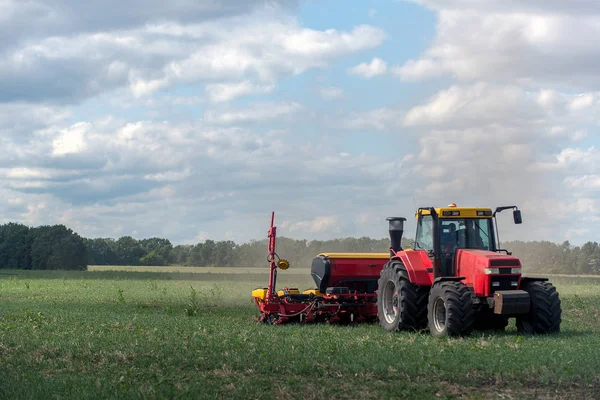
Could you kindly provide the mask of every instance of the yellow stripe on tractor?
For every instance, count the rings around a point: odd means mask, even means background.
[[[322,256],[330,258],[339,259],[390,259],[390,253],[321,253],[317,256]]]

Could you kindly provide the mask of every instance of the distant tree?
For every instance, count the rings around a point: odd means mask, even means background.
[[[190,254],[191,250],[193,246],[191,245],[178,245],[173,248],[169,260],[171,264],[182,265],[186,265],[188,262],[188,258]]]
[[[236,246],[234,242],[230,241],[220,241],[215,243],[214,265],[219,267],[232,265],[233,259],[234,250]]]
[[[144,239],[139,241],[139,244],[145,254],[140,259],[140,265],[153,265],[157,266],[162,265],[168,265],[173,249],[171,242],[167,239],[165,239],[154,237],[155,238]]]
[[[214,241],[207,239],[202,245],[201,250],[203,265],[210,266],[215,265],[216,245]]]
[[[145,255],[140,259],[140,263],[141,265],[150,266],[160,266],[167,265],[167,259],[160,254],[157,250],[152,250],[151,252]]]
[[[30,233],[30,228],[21,224],[9,223],[5,225],[0,225],[0,268],[23,269],[31,269],[31,247],[32,237]]]
[[[135,239],[130,236],[123,236],[116,241],[116,252],[119,259],[123,265],[140,265],[140,259],[145,255],[144,251],[136,239]]]
[[[577,260],[577,268],[576,272],[582,274],[600,273],[600,245],[596,242],[586,242],[581,248],[578,255]]]
[[[69,229],[62,225],[57,225],[53,226],[41,226],[30,230],[33,239],[31,245],[31,257],[32,269],[39,269],[52,270],[56,269],[83,270],[87,269],[87,254],[85,245],[81,237]]]
[[[118,265],[122,264],[115,250],[116,246],[115,240],[110,238],[97,238],[93,239],[83,239],[87,250],[88,258],[88,265]]]
[[[202,250],[203,248],[203,244],[201,243],[195,244],[197,245],[192,246],[189,252],[189,254],[186,261],[186,265],[193,266],[201,266],[206,265],[203,258],[203,254]]]

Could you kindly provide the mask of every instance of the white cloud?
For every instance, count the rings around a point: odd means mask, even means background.
[[[490,123],[502,124],[508,120],[510,124],[524,122],[528,123],[544,116],[535,104],[535,98],[517,86],[502,86],[479,83],[471,86],[462,86],[454,85],[448,89],[440,92],[431,99],[427,104],[415,107],[408,111],[404,119],[404,124],[408,126],[423,125],[466,126],[473,126],[473,124]]]
[[[206,86],[205,91],[207,93],[209,100],[216,103],[223,102],[228,102],[239,97],[252,94],[263,94],[272,92],[274,88],[274,85],[257,85],[247,80],[242,82],[230,83],[224,83],[210,84]]]
[[[295,223],[285,222],[282,223],[282,227],[292,232],[299,231],[314,233],[327,232],[332,233],[336,233],[340,231],[339,222],[337,216],[319,216],[311,220],[300,221]]]
[[[196,236],[192,242],[194,244],[199,242],[203,242],[210,238],[210,234],[207,232],[199,232]]]
[[[62,156],[73,153],[79,153],[87,149],[86,136],[89,132],[90,128],[90,123],[78,123],[67,129],[62,131],[60,135],[53,141],[53,156]]]
[[[133,95],[139,98],[176,85],[200,82],[228,82],[229,86],[212,86],[207,90],[214,101],[254,92],[269,92],[279,77],[299,74],[311,68],[323,68],[340,57],[379,46],[386,36],[381,29],[366,25],[357,26],[349,31],[308,29],[299,25],[298,21],[277,7],[261,7],[249,14],[256,7],[245,7],[246,14],[196,22],[183,17],[159,22],[148,16],[152,23],[127,25],[119,29],[109,29],[99,32],[86,32],[71,35],[67,32],[48,37],[43,37],[11,43],[0,63],[0,101],[38,101],[60,99],[64,101],[77,101],[123,87],[129,87]],[[257,82],[250,89],[246,81]]]
[[[600,218],[597,175],[597,166],[600,159],[598,150],[594,147],[580,148],[573,145],[583,127],[595,118],[589,113],[581,115],[581,109],[572,107],[573,101],[590,98],[588,94],[568,94],[557,91],[527,91],[515,85],[479,83],[472,85],[455,85],[439,92],[423,104],[413,107],[404,114],[403,123],[418,140],[418,150],[401,163],[393,183],[387,187],[389,195],[403,196],[407,187],[414,193],[419,205],[426,205],[455,202],[461,205],[487,205],[518,204],[527,215],[527,233],[507,226],[507,238],[565,240],[551,227],[555,222],[574,227],[573,220],[581,224],[586,220]],[[573,211],[550,221],[539,210],[548,201],[548,207]],[[393,129],[391,125],[384,125],[385,129]],[[593,102],[589,107],[596,107]]]
[[[537,170],[548,171],[559,171],[561,170],[576,174],[592,174],[596,172],[597,165],[600,161],[600,151],[594,147],[590,147],[586,149],[568,147],[563,149],[557,154],[552,157],[550,161],[537,162],[531,167]]]
[[[576,207],[577,213],[564,218],[578,221],[579,216],[598,218],[596,170],[598,159],[596,147],[576,147],[568,133],[577,131],[580,115],[571,111],[568,104],[581,95],[556,92],[555,106],[548,108],[539,103],[540,94],[486,83],[448,89],[406,112],[388,107],[348,117],[349,127],[401,133],[398,139],[399,150],[406,146],[411,152],[392,157],[347,150],[339,143],[316,140],[294,142],[288,131],[269,130],[258,124],[250,130],[220,124],[256,123],[263,118],[285,121],[299,116],[294,103],[260,103],[246,107],[225,107],[213,110],[212,121],[184,122],[118,121],[110,118],[63,127],[64,121],[38,130],[35,141],[21,144],[11,167],[1,170],[0,198],[23,199],[18,203],[0,202],[0,213],[8,213],[13,220],[36,224],[62,221],[85,236],[116,236],[136,231],[142,236],[162,236],[177,241],[195,241],[199,232],[210,232],[212,239],[224,239],[223,226],[246,226],[245,231],[235,231],[235,241],[261,238],[270,209],[283,213],[282,235],[303,238],[328,238],[347,235],[385,237],[385,217],[392,215],[410,216],[413,211],[413,193],[418,205],[445,204],[453,201],[466,205],[494,205],[517,203],[527,215],[527,232],[508,229],[503,238],[562,240],[562,233],[550,230],[545,216],[534,211],[547,201],[554,207]],[[53,143],[66,132],[84,131],[84,144],[59,157],[52,157]],[[406,115],[416,115],[409,130],[403,125]],[[490,102],[494,98],[505,106],[500,107]],[[336,201],[331,203],[331,193],[336,193]],[[543,161],[548,167],[534,168]],[[406,231],[414,229],[409,220]],[[545,138],[554,129],[552,140]]]
[[[575,98],[570,102],[569,107],[572,110],[579,110],[587,108],[591,106],[595,100],[593,95],[590,93],[586,93]]]
[[[476,128],[486,126],[495,131],[501,126],[504,136],[518,138],[521,134],[518,129],[531,130],[555,139],[568,139],[576,141],[585,138],[587,134],[583,124],[595,125],[600,121],[596,116],[600,111],[600,106],[594,102],[589,108],[592,112],[581,113],[578,108],[573,109],[572,104],[583,98],[596,97],[595,93],[568,94],[544,89],[539,91],[528,91],[516,85],[502,85],[480,82],[472,85],[453,85],[447,89],[439,91],[426,102],[406,110],[395,108],[384,107],[357,113],[355,112],[338,118],[337,125],[352,129],[370,129],[380,131],[398,131],[404,128],[405,133],[414,132],[405,128],[463,129]]]
[[[429,48],[402,65],[387,66],[386,53],[346,71],[366,78],[395,75],[409,81],[442,77],[429,86],[408,85],[418,96],[391,93],[370,104],[369,92],[356,99],[339,80],[327,80],[339,59],[378,47],[386,38],[384,31],[371,25],[338,30],[308,28],[272,1],[170,2],[146,1],[143,8],[134,0],[121,7],[99,7],[98,1],[46,3],[36,0],[26,2],[4,1],[1,15],[0,112],[0,219],[38,224],[62,222],[85,236],[116,236],[127,234],[168,237],[175,242],[230,238],[239,241],[263,237],[272,208],[277,211],[284,236],[327,239],[335,235],[386,237],[386,215],[413,216],[414,204],[426,206],[456,202],[462,205],[498,205],[516,202],[524,210],[524,230],[508,228],[507,238],[562,240],[565,234],[581,241],[600,233],[591,222],[600,221],[597,130],[600,123],[598,52],[599,2],[545,0],[519,1],[424,0],[438,15],[437,33]],[[327,100],[343,98],[343,102],[300,102],[308,92]],[[454,77],[454,81],[430,97],[428,91]],[[311,70],[320,70],[300,81],[293,77]],[[83,14],[80,3],[98,12]],[[414,219],[408,219],[407,232],[414,228]]]
[[[389,108],[381,108],[353,114],[346,117],[338,123],[342,126],[349,129],[366,130],[371,130],[384,131],[400,127],[402,123],[404,112],[398,109]]]
[[[39,221],[44,219],[44,215],[46,211],[46,204],[43,202],[36,203],[32,203],[28,204],[27,208],[27,212],[23,214],[23,219],[26,224],[31,225],[35,225]]]
[[[48,173],[41,169],[33,168],[20,167],[18,168],[11,168],[7,170],[5,174],[6,178],[11,179],[45,179],[51,177]]]
[[[112,30],[122,30],[143,25],[175,20],[183,22],[197,22],[250,13],[252,10],[265,8],[265,2],[261,0],[221,0],[217,2],[202,2],[186,1],[166,2],[159,0],[131,0],[125,3],[115,0],[89,0],[82,2],[67,0],[56,0],[51,3],[43,0],[30,0],[26,2],[18,0],[3,0],[0,6],[1,15],[0,36],[11,40],[4,41],[3,45],[11,42],[22,42],[42,36],[55,36]],[[276,8],[285,6],[294,7],[297,2],[286,0],[284,1],[269,1],[269,7]]]
[[[260,122],[282,118],[292,117],[302,111],[302,106],[294,102],[288,102],[286,103],[255,103],[250,106],[243,108],[233,108],[221,111],[210,110],[205,113],[205,119],[208,123],[217,124],[229,125],[250,122]]]
[[[261,237],[265,211],[262,206],[287,212],[288,219],[296,224],[289,233],[299,237],[326,238],[352,229],[353,222],[342,224],[337,212],[347,215],[356,207],[356,201],[378,204],[381,200],[377,194],[390,166],[378,164],[379,158],[362,155],[350,155],[334,145],[326,155],[316,149],[320,148],[317,143],[301,142],[291,145],[287,131],[265,130],[261,127],[253,131],[237,127],[227,128],[212,126],[204,122],[182,123],[141,121],[132,122],[104,119],[98,122],[80,122],[64,128],[49,126],[34,140],[20,145],[21,155],[14,155],[11,161],[14,166],[0,169],[0,197],[8,199],[0,204],[0,214],[10,215],[10,220],[36,225],[60,221],[85,236],[117,236],[137,231],[141,237],[154,236],[170,237],[174,242],[196,240],[198,232],[210,232],[213,239],[223,239],[223,226],[247,226],[246,230],[234,232],[236,242]],[[334,204],[329,201],[330,192],[321,190],[325,185],[342,197]],[[254,109],[239,109],[241,115],[252,114]],[[278,103],[260,105],[265,109],[273,109]],[[55,142],[61,156],[53,156]],[[300,215],[310,216],[305,219],[295,219]]]
[[[387,71],[387,63],[379,58],[373,58],[370,63],[362,63],[356,66],[349,69],[348,73],[366,78],[372,78],[372,77],[385,74]]]
[[[26,138],[30,136],[35,132],[48,126],[54,126],[62,123],[71,117],[71,112],[64,108],[59,106],[39,105],[33,105],[25,103],[16,102],[14,103],[3,103],[0,107],[0,137],[8,137],[6,136]]]
[[[403,80],[408,81],[416,81],[436,77],[443,74],[445,72],[443,68],[430,59],[421,59],[419,60],[408,60],[404,65],[392,67],[391,72]]]
[[[356,215],[355,220],[358,225],[363,225],[373,222],[371,221],[375,221],[380,217],[376,212],[372,211],[369,211],[365,212],[361,212]]]
[[[344,91],[342,88],[336,87],[326,87],[320,89],[319,93],[322,98],[326,100],[332,100],[340,97],[343,96]]]
[[[425,4],[437,12],[438,20],[436,36],[430,48],[423,52],[419,58],[407,61],[404,65],[391,69],[405,80],[421,80],[445,74],[449,74],[461,81],[485,80],[529,85],[587,89],[600,86],[600,78],[595,67],[600,59],[600,51],[592,38],[600,38],[600,8],[590,2],[583,1],[568,7],[557,2],[523,2],[511,1],[499,3],[490,1],[470,1],[464,0],[430,1],[416,1]]]
[[[168,83],[164,80],[151,80],[147,81],[141,79],[133,81],[130,85],[130,88],[133,95],[137,98],[151,94],[161,89],[166,87]]]
[[[567,230],[565,233],[565,239],[568,240],[575,240],[580,239],[590,232],[590,230],[589,229],[581,228],[572,228]]]
[[[161,182],[183,181],[191,176],[191,172],[189,168],[182,171],[169,171],[145,175],[144,178],[145,179]]]
[[[518,0],[507,0],[502,2],[498,2],[494,0],[411,0],[415,3],[422,4],[435,10],[440,9],[453,9],[465,11],[508,12],[522,11],[529,12],[538,12],[557,13],[569,15],[588,15],[600,12],[600,6],[597,2],[588,0],[576,0],[566,3],[561,0],[532,0],[525,2]]]
[[[344,55],[379,46],[386,36],[381,29],[364,25],[356,27],[350,32],[341,32],[333,29],[318,31],[299,27],[296,21],[288,18],[282,18],[280,22],[263,21],[259,16],[256,22],[249,23],[245,20],[228,21],[227,30],[224,26],[216,25],[207,30],[215,37],[211,43],[199,45],[191,54],[179,60],[170,62],[163,70],[159,79],[154,78],[148,82],[157,81],[156,86],[161,87],[182,83],[203,80],[253,78],[263,82],[271,83],[281,75],[299,74],[309,69],[324,67],[331,61]],[[197,35],[208,28],[199,27],[190,30],[189,35]]]
[[[594,190],[600,190],[600,175],[586,175],[574,177],[569,177],[565,179],[565,183],[573,188],[586,191]]]
[[[571,133],[570,136],[573,141],[579,141],[587,137],[587,132],[580,130],[578,130]]]
[[[306,29],[289,32],[287,36],[283,39],[283,46],[288,53],[292,54],[299,54],[316,57],[329,56],[333,54],[341,54],[358,51],[363,49],[375,47],[382,43],[385,38],[385,34],[381,29],[367,25],[361,25],[356,27],[350,32],[340,32],[334,29],[329,29],[325,31],[318,31]]]

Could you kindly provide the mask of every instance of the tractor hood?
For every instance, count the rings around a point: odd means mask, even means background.
[[[483,250],[467,249],[457,250],[455,262],[457,275],[466,277],[464,282],[469,286],[473,287],[476,294],[487,296],[491,294],[490,280],[493,277],[499,277],[494,279],[506,280],[509,287],[513,289],[518,288],[510,286],[512,281],[520,283],[521,271],[521,264],[518,257]]]
[[[491,267],[522,267],[518,257],[485,250],[467,249],[459,249],[457,252],[457,258],[466,257],[477,260],[482,263],[482,268]]]

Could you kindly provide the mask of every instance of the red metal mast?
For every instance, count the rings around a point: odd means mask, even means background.
[[[270,265],[270,272],[267,298],[265,299],[267,303],[276,298],[275,294],[276,276],[277,272],[276,271],[277,265],[275,261],[276,235],[276,228],[274,225],[274,210],[271,217],[271,224],[268,233],[269,242],[268,243],[268,261]]]

